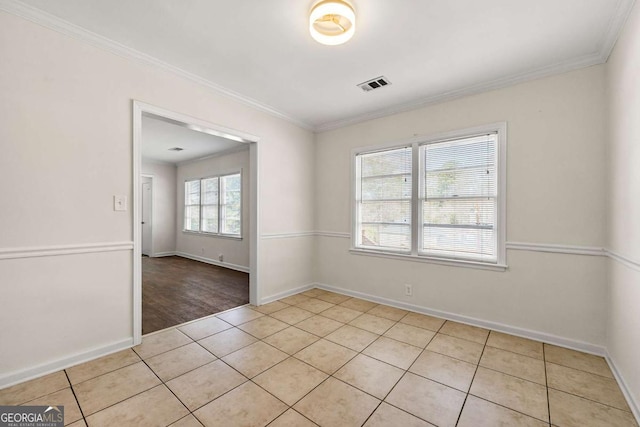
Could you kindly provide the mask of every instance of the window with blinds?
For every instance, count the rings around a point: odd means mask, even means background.
[[[241,183],[241,173],[185,181],[185,190],[184,223],[183,227],[185,231],[241,237],[241,200],[242,196]]]
[[[221,194],[220,205],[221,229],[223,234],[236,235],[240,235],[241,231],[241,178],[240,174],[221,176]]]
[[[412,165],[411,146],[396,149],[364,154],[357,156],[358,180],[357,215],[358,233],[358,246],[370,248],[383,248],[399,251],[411,251],[411,219]]]
[[[202,179],[202,231],[209,233],[218,233],[219,228],[218,225],[218,216],[219,181],[218,177]]]
[[[191,231],[200,231],[200,180],[185,181],[185,197],[184,220],[184,230]]]
[[[354,249],[359,249],[432,259],[494,264],[504,267],[504,200],[504,163],[506,124],[498,124],[475,129],[474,131],[453,133],[437,139],[427,139],[387,149],[363,151],[354,154],[355,168],[354,228],[353,238]]]
[[[420,147],[421,166],[420,171],[422,186],[420,205],[422,216],[420,254],[493,262],[497,262],[497,180],[496,165],[497,159],[496,140],[497,134],[484,135],[428,144]]]

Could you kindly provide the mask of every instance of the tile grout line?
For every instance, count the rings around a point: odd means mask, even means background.
[[[480,363],[484,354],[485,348],[486,350],[488,340],[490,333],[489,331],[483,345],[482,351],[479,358],[478,358],[474,374],[469,385],[468,391],[465,393],[465,397],[462,405],[459,412],[455,425],[458,426],[463,411],[468,399],[474,381],[478,371],[480,367]]]
[[[469,392],[471,396],[481,399],[496,405],[510,410],[511,411],[519,413],[528,417],[533,418],[540,421],[544,421],[532,415],[525,413],[521,411],[507,406],[501,403],[493,401],[485,397],[475,395]],[[519,380],[524,381],[536,385],[544,387],[544,385],[537,383],[506,373],[502,372],[498,370],[478,365],[478,368],[482,367],[484,369],[504,375]]]
[[[509,407],[504,405],[490,400],[486,398],[469,393],[469,395],[473,397],[484,401],[508,410],[512,412],[514,412],[524,416],[527,418],[533,419],[543,423],[547,423],[541,419],[518,410]]]
[[[547,362],[545,348],[544,343],[542,347],[544,368],[545,380],[545,388],[547,399],[548,419],[550,427],[551,425],[551,416],[550,403],[549,388],[547,370]]]
[[[478,364],[478,366],[483,368],[484,369],[504,375],[513,378],[527,382],[533,384],[545,387],[545,385],[525,378],[520,377],[516,375],[504,372],[497,369],[485,366],[482,366]]]
[[[188,411],[192,414],[199,420],[194,413],[205,406],[218,399],[248,382],[251,382],[251,380],[231,366],[225,363],[222,359],[218,359],[227,366],[239,374],[247,380],[239,384],[226,391],[213,399],[204,403],[193,410],[190,410],[182,400],[178,398],[179,401],[186,407]],[[171,389],[167,385],[167,388]]]
[[[95,415],[117,405],[126,401],[132,398],[140,395],[150,390],[160,386],[164,384],[162,382],[161,384],[157,384],[149,388],[133,394],[131,396],[109,405],[97,411],[90,414],[85,417],[85,420],[90,417]]]
[[[559,392],[572,396],[588,401],[594,403],[619,411],[627,413],[633,414],[632,412],[627,410],[616,407],[609,404],[594,400],[590,398],[579,395],[563,390],[552,387],[549,387],[550,390],[558,391]]]
[[[617,381],[614,377],[610,377],[602,375],[589,371],[564,364],[563,364],[556,362],[549,361],[550,364],[559,366],[565,368],[577,371],[596,376],[597,377],[607,380],[614,381],[617,385]]]
[[[376,412],[384,402],[384,400],[380,400],[379,402],[374,409],[366,418],[360,425],[361,427],[365,425],[368,421]],[[394,386],[395,388],[395,385]]]
[[[84,413],[77,396],[69,377],[67,372],[65,368],[64,372],[68,382],[69,382],[69,386],[78,406],[82,418],[80,418],[84,421],[85,425],[88,425]]]
[[[496,347],[494,347],[488,344],[488,341],[491,334],[492,330],[488,330],[490,331],[485,341],[484,347],[477,364],[476,365],[476,370],[473,377],[469,387],[463,408],[469,395],[487,402],[506,409],[520,414],[528,418],[539,420],[539,419],[530,415],[505,405],[488,399],[480,396],[475,395],[470,392],[471,386],[480,367],[484,369],[490,370],[508,376],[525,381],[535,384],[541,384],[522,378],[494,369],[479,365],[485,350],[487,347],[492,348],[496,348],[500,350],[509,351]],[[530,357],[519,353],[511,352],[509,353],[517,354],[523,356]],[[544,362],[544,351],[542,360],[544,364]],[[535,358],[529,357],[535,360],[541,360]],[[459,359],[453,358],[456,360],[461,360]],[[545,377],[546,375],[546,368],[545,370]],[[462,413],[461,410],[460,417]],[[542,342],[539,343],[543,344]]]
[[[139,360],[135,361],[135,362],[124,365],[104,373],[95,376],[79,382],[75,384],[71,384],[72,386],[79,385],[91,380],[102,377],[106,375],[120,370],[141,362],[142,360],[140,357]],[[66,372],[68,368],[64,370]],[[135,353],[138,358],[139,356]]]
[[[152,389],[164,384],[160,379],[161,384],[157,384],[151,387],[141,391],[133,394],[124,399],[118,401],[103,408],[88,415],[84,417],[85,419],[114,406],[132,398]],[[77,384],[78,385],[91,380],[95,378],[98,378],[117,371],[128,367],[141,362],[145,364],[148,367],[144,361],[145,360],[140,360],[140,361],[114,370],[104,374],[99,375],[95,377]],[[84,412],[81,407],[78,400],[78,405],[84,416]],[[156,377],[157,377],[154,371],[149,368]],[[73,391],[73,386],[71,386],[71,387]],[[75,395],[75,389],[74,391],[74,397]],[[76,398],[77,401],[77,395]]]
[[[365,421],[363,425],[368,421],[382,404],[385,403],[399,410],[419,419],[424,420],[420,417],[411,413],[388,402],[386,400],[392,392],[397,386],[400,382],[410,371],[411,367],[415,364],[418,359],[426,351],[426,348],[436,336],[438,332],[435,332],[434,334],[425,345],[421,352],[414,360],[411,364],[408,369],[404,370],[404,373],[400,377],[381,400],[380,404],[376,408],[369,416]],[[400,322],[405,316],[395,323],[394,326],[400,323]],[[441,329],[445,322],[443,322],[439,329],[437,330]],[[430,424],[426,419],[424,421]],[[382,361],[380,362],[387,363]]]
[[[157,377],[161,384],[159,384],[163,386],[170,391],[170,392],[183,406],[190,414],[191,412],[187,406],[182,401],[173,391],[170,387],[166,385],[165,381],[163,381],[155,371],[148,365],[144,359],[142,359],[143,362],[152,373]],[[174,422],[178,421],[179,420],[175,420]],[[211,362],[212,363],[215,361]]]
[[[468,394],[474,397],[509,410],[510,411],[518,413],[529,418],[532,418],[539,421],[544,422],[543,420],[532,415],[525,413],[521,411],[507,406],[501,403],[493,401],[485,397],[475,395],[469,392]],[[500,371],[482,366],[478,365],[478,368],[482,367],[484,369],[490,370],[510,377],[529,382],[529,383],[536,384],[542,386],[541,384],[532,382]]]

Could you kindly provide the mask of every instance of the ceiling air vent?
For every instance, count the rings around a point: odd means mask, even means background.
[[[379,77],[375,78],[357,85],[359,87],[364,91],[367,92],[371,91],[375,89],[378,89],[391,84],[391,83],[384,75]]]
[[[174,151],[179,152],[184,150],[184,148],[178,147],[175,147],[167,149],[170,151]]]

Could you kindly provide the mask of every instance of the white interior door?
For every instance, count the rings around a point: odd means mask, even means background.
[[[151,213],[152,193],[152,182],[151,178],[143,177],[142,184],[141,222],[141,227],[142,255],[152,256],[152,247],[151,243],[152,235],[152,217]]]

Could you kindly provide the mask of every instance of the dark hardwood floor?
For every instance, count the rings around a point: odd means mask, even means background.
[[[203,317],[249,303],[249,274],[175,256],[152,258],[144,256],[142,260],[142,306],[142,323],[143,335]]]

